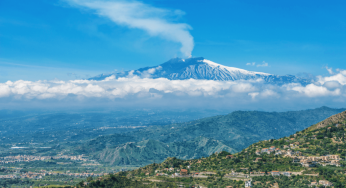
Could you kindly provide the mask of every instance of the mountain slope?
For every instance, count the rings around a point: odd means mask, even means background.
[[[344,122],[346,118],[346,111],[343,112],[335,115],[334,115],[321,122],[320,122],[313,126],[309,127],[310,130],[313,130],[322,128],[335,124],[339,124],[344,123]]]
[[[197,137],[201,136],[221,141],[236,150],[239,151],[247,146],[260,140],[278,138],[289,135],[306,128],[333,115],[343,111],[346,109],[333,109],[325,107],[314,109],[301,111],[279,112],[242,111],[238,111],[222,116],[215,116],[185,123],[156,127],[150,127],[132,133],[136,135],[137,141],[151,139],[158,140],[162,142],[169,143],[184,140],[192,140]]]
[[[141,68],[137,70],[133,71],[128,71],[120,73],[108,74],[103,74],[89,79],[92,80],[103,80],[106,78],[114,75],[116,78],[121,77],[125,77],[135,75],[140,77],[161,78],[166,78],[172,80],[199,79],[210,80],[228,81],[245,80],[252,80],[261,79],[268,83],[276,84],[295,83],[300,83],[305,85],[311,82],[305,79],[299,78],[291,75],[281,76],[266,73],[249,71],[242,69],[231,67],[224,66],[220,64],[215,63],[202,57],[192,58],[186,59],[176,58],[172,59],[167,62],[157,66]]]
[[[99,138],[89,143],[87,143],[82,147],[76,149],[76,151],[83,150],[88,152],[95,159],[109,165],[140,165],[149,164],[155,162],[161,162],[168,157],[172,156],[176,156],[182,159],[187,159],[198,158],[211,155],[213,153],[223,151],[234,152],[236,151],[219,141],[201,137],[194,139],[195,140],[170,143],[165,143],[153,140],[147,140],[135,143],[133,142],[128,142],[124,144],[116,145],[109,145],[105,147],[99,147],[91,144],[103,140]]]
[[[74,147],[71,152],[75,154],[86,154],[91,155],[100,162],[116,165],[135,165],[148,164],[157,161],[161,161],[167,157],[174,156],[183,159],[190,159],[205,156],[211,152],[218,151],[222,148],[226,151],[233,153],[240,151],[250,145],[260,140],[265,140],[283,137],[304,129],[335,114],[340,113],[346,109],[333,109],[326,107],[322,107],[311,110],[283,112],[236,111],[227,115],[216,116],[179,124],[172,124],[164,126],[154,126],[129,133],[102,136]],[[204,141],[203,137],[208,139]]]
[[[188,187],[228,187],[239,188],[244,187],[245,181],[254,188],[273,187],[327,187],[342,188],[346,187],[346,175],[345,171],[346,149],[345,133],[346,127],[346,111],[345,111],[317,124],[322,125],[328,124],[327,126],[317,127],[314,125],[287,137],[262,141],[252,144],[238,153],[232,155],[225,151],[214,153],[208,157],[199,159],[185,160],[178,159],[174,157],[168,158],[160,164],[155,163],[132,171],[122,172],[104,178],[101,182],[91,181],[87,187],[100,187],[107,184],[113,186],[120,185],[117,181],[117,177],[126,177],[128,181],[136,182],[140,186],[158,187],[156,182],[166,182],[160,187],[175,187],[179,186]]]
[[[96,137],[100,135],[106,135],[131,131],[149,126],[158,126],[170,124],[177,122],[185,122],[222,113],[221,111],[203,110],[137,110],[132,110],[124,110],[110,111],[100,111],[96,112],[88,111],[75,111],[60,113],[62,112],[29,112],[2,110],[0,112],[0,143],[4,144],[32,142],[39,143],[46,143],[51,140],[62,141],[73,141],[88,140]]]

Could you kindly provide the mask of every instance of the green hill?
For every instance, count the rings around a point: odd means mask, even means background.
[[[124,165],[145,165],[156,162],[160,162],[164,161],[167,157],[174,156],[179,156],[179,158],[184,159],[198,158],[211,155],[213,153],[222,151],[235,152],[233,149],[227,146],[221,142],[207,138],[199,137],[193,140],[188,141],[169,143],[164,143],[159,141],[151,140],[147,140],[139,142],[129,142],[124,144],[116,145],[110,145],[98,148],[92,146],[98,146],[96,145],[92,145],[89,147],[92,152],[93,158],[109,165],[115,165],[119,166]],[[80,149],[85,150],[88,148],[88,145],[83,145],[85,146]]]
[[[234,188],[244,187],[244,181],[252,180],[251,183],[253,188],[266,187],[323,187],[332,186],[336,188],[346,187],[346,170],[345,166],[346,148],[345,136],[346,126],[346,120],[345,111],[322,122],[287,137],[276,139],[265,140],[253,144],[239,152],[232,155],[228,152],[223,151],[215,153],[207,157],[203,157],[199,159],[183,160],[175,158],[168,158],[163,162],[159,164],[152,164],[135,170],[104,177],[104,180],[89,180],[90,184],[85,187],[102,187],[98,185],[107,185],[111,183],[115,186],[118,185],[115,180],[121,177],[130,182],[121,187],[136,187],[131,184],[137,183],[139,187],[158,187],[157,182],[159,186],[172,187],[176,187],[180,185],[187,187],[195,186],[212,187],[222,187],[231,186]],[[187,169],[187,175],[177,175],[181,169]]]
[[[122,134],[117,134],[102,136],[82,144],[79,144],[70,151],[74,154],[86,154],[103,163],[111,165],[141,165],[153,163],[154,161],[161,162],[168,156],[174,156],[181,159],[191,159],[209,155],[211,151],[219,151],[221,147],[226,151],[233,153],[240,151],[250,145],[260,140],[278,138],[289,135],[306,128],[321,121],[326,118],[343,111],[345,109],[333,109],[325,107],[310,110],[283,112],[238,111],[226,115],[210,117],[184,123],[165,125],[167,126],[153,126],[139,131]],[[209,141],[213,140],[213,142],[219,144],[209,144],[203,145],[204,141],[197,139],[200,137],[209,138]]]
[[[150,127],[130,134],[132,135],[136,135],[137,141],[152,139],[167,143],[179,141],[193,140],[195,138],[201,136],[221,141],[231,147],[238,151],[260,140],[278,138],[289,135],[304,129],[325,119],[333,115],[343,111],[346,109],[333,109],[325,107],[310,110],[283,112],[271,112],[249,111],[239,111],[233,112],[227,115],[211,117],[189,122],[158,127]]]
[[[346,111],[343,112],[335,115],[334,115],[321,122],[318,123],[310,127],[309,126],[309,130],[313,130],[326,127],[332,125],[334,125],[343,123],[343,120],[346,119]]]

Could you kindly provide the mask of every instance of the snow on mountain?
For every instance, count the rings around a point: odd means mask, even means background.
[[[291,75],[280,76],[266,73],[249,71],[233,67],[228,67],[211,61],[200,57],[197,58],[190,58],[186,59],[176,58],[172,59],[167,62],[157,66],[141,68],[137,70],[128,71],[120,73],[106,74],[102,74],[89,79],[92,80],[103,80],[108,77],[113,75],[117,78],[120,77],[124,77],[134,75],[144,78],[166,78],[172,80],[199,79],[210,80],[228,81],[245,80],[262,79],[268,83],[277,84],[281,85],[287,83],[300,83],[305,85],[311,82],[305,79],[299,78],[295,76]]]

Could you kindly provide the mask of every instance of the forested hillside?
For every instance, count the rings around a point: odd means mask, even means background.
[[[149,164],[155,161],[162,162],[167,156],[175,156],[181,159],[191,159],[209,155],[211,151],[220,151],[220,147],[227,151],[233,153],[237,152],[258,141],[268,139],[273,139],[283,137],[304,129],[326,118],[343,111],[343,109],[333,109],[325,107],[310,110],[285,112],[238,111],[234,112],[227,115],[215,116],[185,123],[173,124],[162,126],[152,126],[141,130],[123,134],[118,134],[102,136],[85,143],[77,145],[70,151],[74,154],[85,154],[90,155],[101,162],[112,165],[138,165]],[[201,137],[218,144],[203,144],[205,140],[197,139]],[[201,146],[205,147],[203,150],[197,149]],[[151,148],[160,148],[156,152]],[[154,145],[158,147],[151,147]]]
[[[164,143],[159,141],[153,140],[149,140],[133,143],[135,142],[130,142],[125,144],[117,145],[112,147],[110,146],[106,148],[100,149],[96,147],[90,147],[88,153],[90,153],[96,161],[101,161],[109,165],[116,165],[120,166],[131,165],[145,165],[156,162],[161,162],[168,157],[173,156],[178,156],[182,159],[187,159],[205,157],[210,155],[215,152],[226,151],[234,153],[236,151],[219,141],[207,138],[202,137],[198,137],[193,140],[189,141],[176,142],[170,143]],[[87,145],[84,145],[81,150],[87,151],[88,149]]]
[[[111,181],[115,187],[120,184],[114,180],[122,176],[131,183],[121,185],[124,187],[133,187],[135,183],[144,187],[148,185],[155,187],[157,182],[163,186],[169,187],[176,187],[180,186],[191,187],[230,187],[237,188],[244,187],[244,184],[250,185],[254,188],[271,187],[328,187],[341,188],[346,187],[346,171],[345,167],[346,144],[345,140],[346,124],[346,112],[342,113],[332,117],[333,121],[327,120],[284,138],[264,140],[253,144],[238,153],[232,154],[224,151],[215,153],[209,156],[198,159],[187,160],[183,160],[175,158],[167,158],[163,163],[150,165],[134,170],[104,177],[103,181],[90,179],[88,183],[84,185],[79,184],[77,187],[107,187]],[[124,180],[118,182],[124,182]]]

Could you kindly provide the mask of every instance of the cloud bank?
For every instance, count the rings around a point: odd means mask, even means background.
[[[185,56],[190,57],[194,46],[193,38],[189,32],[192,28],[188,24],[182,23],[175,23],[169,20],[173,17],[182,16],[183,12],[179,10],[172,11],[160,8],[153,7],[149,5],[136,1],[112,0],[114,1],[98,0],[66,0],[75,6],[83,8],[87,8],[93,10],[97,14],[104,17],[108,18],[117,24],[131,28],[140,29],[146,31],[149,35],[153,36],[157,36],[174,42],[180,43],[182,46],[180,50]]]
[[[232,105],[245,107],[260,106],[264,104],[281,107],[286,104],[297,105],[307,104],[327,105],[336,104],[343,106],[346,104],[346,70],[340,70],[333,75],[325,77],[318,76],[315,83],[304,86],[297,83],[292,83],[280,86],[276,85],[266,84],[262,80],[234,81],[196,80],[195,79],[183,80],[169,80],[165,78],[154,79],[150,78],[141,78],[137,76],[131,76],[116,79],[113,75],[102,81],[86,80],[79,80],[61,81],[57,80],[49,81],[26,81],[22,80],[0,83],[0,100],[4,106],[7,101],[47,101],[51,100],[64,101],[71,99],[85,103],[91,99],[102,99],[110,102],[115,101],[123,101],[125,105],[129,105],[135,101],[145,101],[158,102],[165,106],[174,105],[178,105],[177,101],[186,106],[199,104],[198,105],[206,106],[213,104],[221,106],[226,105]]]

